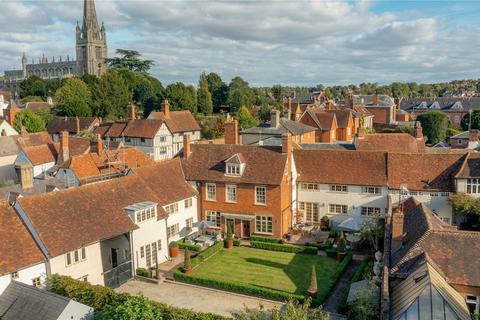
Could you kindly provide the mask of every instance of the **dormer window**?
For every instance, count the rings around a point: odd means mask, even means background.
[[[238,153],[225,160],[225,175],[230,176],[241,176],[243,173],[245,166],[245,162],[244,158],[242,154]]]
[[[234,175],[239,176],[240,174],[240,165],[238,164],[227,164],[226,167],[226,174],[229,175]]]
[[[129,206],[124,209],[129,215],[132,220],[137,224],[146,222],[147,221],[156,219],[157,215],[157,203],[146,201],[147,202],[142,202]]]

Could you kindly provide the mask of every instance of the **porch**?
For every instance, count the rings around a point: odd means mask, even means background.
[[[130,233],[126,233],[119,236],[106,240],[100,241],[100,246],[102,263],[104,283],[106,287],[116,288],[133,278],[131,255]]]

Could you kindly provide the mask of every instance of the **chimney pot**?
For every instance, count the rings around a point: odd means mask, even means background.
[[[164,99],[161,105],[161,108],[166,118],[169,118],[170,116],[170,108],[169,101],[166,99]]]
[[[68,131],[62,131],[60,134],[60,148],[58,157],[57,162],[58,160],[58,164],[61,164],[69,159],[69,135]]]
[[[417,120],[415,124],[414,137],[418,139],[424,138],[423,137],[423,130],[420,122],[418,121]]]

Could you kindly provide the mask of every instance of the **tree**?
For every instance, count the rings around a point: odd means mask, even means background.
[[[449,197],[448,201],[452,208],[453,213],[457,216],[476,215],[480,215],[480,198],[475,198],[467,194],[463,193],[459,193]]]
[[[431,111],[420,114],[417,118],[417,120],[421,123],[423,130],[424,135],[426,135],[428,139],[427,142],[432,145],[444,140],[445,140],[447,128],[450,128],[451,124],[449,117],[444,113],[440,111]]]
[[[234,113],[238,111],[240,107],[245,106],[250,107],[254,100],[254,96],[253,92],[250,88],[248,83],[240,77],[238,76],[233,78],[229,86],[228,92],[228,96],[227,101],[230,107],[231,112]]]
[[[276,101],[280,101],[280,100],[284,94],[284,88],[279,84],[272,86],[272,91],[273,97],[274,97]]]
[[[133,98],[135,102],[143,108],[144,108],[148,101],[155,98],[155,95],[154,88],[151,81],[150,81],[146,78],[142,78],[134,89],[133,92]]]
[[[380,250],[381,246],[381,241],[383,241],[385,233],[384,226],[384,219],[373,219],[364,223],[361,229],[361,237],[367,241],[370,245],[373,254],[374,253],[379,250]]]
[[[95,85],[93,93],[94,101],[94,115],[114,120],[121,118],[126,118],[128,111],[128,105],[132,99],[132,95],[125,81],[116,70],[110,70],[101,77],[96,85]]]
[[[227,104],[228,86],[222,81],[221,77],[217,74],[212,72],[206,76],[209,91],[212,95],[212,99],[214,111],[218,113],[220,106]]]
[[[186,272],[187,271],[192,269],[191,259],[188,247],[187,246],[184,250],[184,266],[183,268]]]
[[[116,52],[121,57],[107,58],[106,62],[110,68],[118,68],[122,69],[123,68],[132,71],[140,73],[147,73],[154,64],[153,60],[141,60],[140,57],[142,56],[138,51],[121,49],[117,49]]]
[[[205,74],[203,72],[200,77],[199,84],[199,88],[197,92],[197,97],[198,111],[206,115],[210,115],[212,113],[213,109],[212,96],[210,92],[209,92],[207,79]]]
[[[329,320],[330,316],[320,308],[310,308],[310,300],[308,300],[303,304],[289,300],[281,310],[276,307],[271,310],[266,310],[261,304],[259,308],[251,309],[247,308],[242,312],[233,314],[233,319],[236,320]]]
[[[480,129],[480,110],[474,110],[471,114],[471,129]],[[465,131],[469,129],[470,115],[468,112],[467,114],[465,114],[461,121],[461,128]]]
[[[20,97],[25,98],[23,97],[32,96],[36,96],[44,98],[47,96],[47,89],[45,81],[37,76],[30,76],[20,84]]]
[[[260,119],[263,123],[265,123],[269,121],[271,116],[270,114],[272,109],[265,105],[264,105],[262,106],[261,106],[258,112],[258,115]]]
[[[244,94],[239,90],[234,90],[229,97],[229,102],[230,110],[233,114],[234,113],[238,111],[243,107],[247,105],[247,100]]]
[[[217,116],[212,119],[210,118],[209,120],[203,121],[202,126],[201,124],[202,129],[201,133],[203,138],[208,140],[213,139],[215,139],[224,136],[225,120],[223,116]]]
[[[308,291],[310,294],[316,294],[318,289],[317,286],[317,281],[316,270],[314,265],[312,265],[310,277],[310,282],[309,286]]]
[[[169,84],[166,89],[166,95],[169,101],[172,110],[188,110],[193,113],[197,113],[197,99],[195,89],[193,86],[189,85],[187,86],[180,82]]]
[[[29,109],[25,109],[16,115],[14,122],[14,127],[19,133],[24,128],[28,132],[33,133],[31,132],[36,132],[45,131],[45,123],[41,117],[37,115]]]
[[[91,116],[92,112],[90,107],[92,100],[92,96],[89,88],[80,78],[70,78],[65,81],[64,85],[57,90],[55,94],[56,109],[59,115],[68,116],[80,116],[82,117]]]
[[[242,129],[245,129],[256,126],[259,124],[259,120],[252,116],[248,108],[243,106],[238,111],[236,117],[237,120],[239,125]]]
[[[112,305],[108,305],[102,310],[95,315],[95,319],[103,320],[112,319],[146,320],[151,320],[164,319],[164,312],[153,303],[141,295],[137,296],[130,296],[122,303],[117,303]]]

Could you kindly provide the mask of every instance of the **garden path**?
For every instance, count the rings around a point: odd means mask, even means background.
[[[330,312],[335,313],[337,312],[342,295],[345,289],[349,284],[351,279],[360,265],[360,261],[352,259],[352,260],[338,281],[335,287],[330,295],[324,305],[324,310]]]

